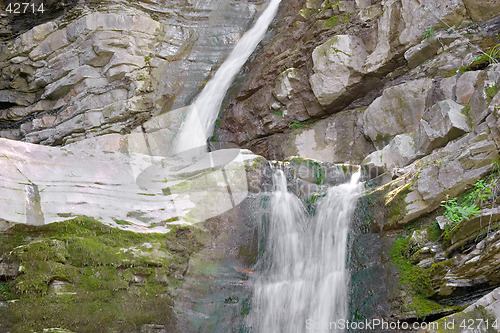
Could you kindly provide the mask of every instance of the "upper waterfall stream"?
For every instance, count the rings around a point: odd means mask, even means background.
[[[274,189],[269,202],[270,208],[267,218],[263,220],[261,239],[264,239],[260,252],[259,271],[255,281],[252,309],[250,316],[250,324],[252,331],[261,333],[294,332],[301,333],[310,329],[315,332],[331,332],[330,323],[347,319],[347,308],[349,275],[346,267],[348,234],[350,222],[362,187],[359,182],[360,170],[352,175],[350,182],[329,188],[326,194],[319,202],[314,216],[309,215],[301,201],[287,189],[287,181],[284,172],[280,170],[273,175]]]
[[[206,146],[206,140],[211,136],[220,107],[226,93],[237,74],[248,59],[264,36],[269,26],[276,14],[282,0],[271,0],[266,9],[258,19],[251,29],[246,32],[237,43],[233,50],[191,105],[186,117],[181,126],[180,131],[175,141],[173,149],[173,153],[178,153],[192,149]]]

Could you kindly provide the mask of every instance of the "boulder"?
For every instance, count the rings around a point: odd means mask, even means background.
[[[484,75],[484,71],[469,71],[460,76],[461,77],[457,80],[456,87],[456,94],[457,102],[464,105],[468,103],[475,91],[480,81],[484,80],[483,75]]]
[[[464,113],[464,107],[452,100],[448,99],[437,103],[430,109],[426,111],[416,133],[416,140],[415,138],[416,149],[420,155],[425,155],[431,152],[435,149],[443,146],[450,141],[470,131],[469,121]]]
[[[464,3],[471,17],[474,21],[478,21],[480,22],[485,21],[496,16],[500,14],[500,3],[495,0],[463,0]]]
[[[336,101],[339,97],[346,93],[349,88],[361,81],[363,70],[363,65],[367,55],[363,41],[358,36],[344,35],[336,35],[325,43],[317,47],[312,54],[314,74],[310,78],[311,87],[314,93],[321,105],[326,106],[331,104]]]
[[[380,143],[389,139],[399,134],[412,132],[417,129],[426,108],[430,106],[433,89],[433,83],[431,79],[425,78],[404,83],[384,90],[382,95],[373,101],[366,110],[364,116],[364,124],[363,129],[365,134],[370,140],[383,147]]]
[[[382,149],[369,154],[361,164],[365,166],[369,169],[374,168],[378,170],[377,174],[381,173],[382,170],[391,170],[395,168],[399,168],[405,166],[413,161],[417,156],[415,148],[414,134],[401,134],[394,137],[389,144]]]

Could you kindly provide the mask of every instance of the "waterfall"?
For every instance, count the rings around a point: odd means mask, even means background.
[[[237,43],[234,49],[194,101],[189,110],[174,144],[173,152],[177,153],[200,147],[205,147],[207,139],[211,136],[221,104],[227,91],[237,74],[260,42],[277,12],[281,0],[271,0],[267,7],[251,29],[246,32]]]
[[[347,319],[347,308],[349,276],[346,265],[347,257],[347,246],[349,225],[361,187],[359,183],[360,171],[356,172],[351,178],[350,182],[329,188],[327,193],[318,204],[315,216],[309,216],[301,202],[295,195],[287,190],[287,182],[283,171],[279,170],[273,175],[274,189],[269,202],[269,212],[263,222],[263,241],[258,276],[255,281],[252,309],[249,319],[253,332],[285,333],[322,332],[335,331],[329,323]]]

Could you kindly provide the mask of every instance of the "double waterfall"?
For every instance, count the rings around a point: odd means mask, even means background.
[[[349,276],[346,266],[349,224],[361,189],[359,182],[360,171],[356,172],[348,183],[329,188],[327,194],[319,202],[314,216],[309,215],[301,201],[292,193],[287,190],[287,181],[283,171],[277,170],[273,176],[274,187],[269,204],[269,212],[262,222],[263,240],[261,255],[259,262],[259,275],[255,278],[253,301],[249,324],[254,332],[269,333],[285,332],[290,333],[342,331],[333,329],[335,324],[347,318],[347,307]]]
[[[287,333],[303,333],[309,329],[313,332],[330,331],[327,323],[340,319],[347,319],[348,275],[346,267],[346,256],[349,224],[360,189],[358,184],[359,171],[352,176],[352,180],[348,183],[330,188],[318,205],[314,216],[309,215],[301,202],[295,195],[288,191],[286,178],[282,170],[277,170],[274,175],[274,189],[270,201],[270,210],[263,222],[264,238],[262,255],[258,263],[259,268],[254,281],[254,293],[251,312],[248,317],[248,326],[252,332]],[[215,122],[223,99],[234,78],[262,39],[277,12],[281,0],[271,0],[252,28],[244,34],[228,57],[189,108],[173,147],[173,154],[201,149],[200,153],[206,153],[206,141],[212,134]]]

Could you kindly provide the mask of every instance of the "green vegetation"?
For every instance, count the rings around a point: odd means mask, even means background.
[[[499,91],[500,90],[496,83],[492,84],[494,85],[488,86],[487,86],[485,90],[488,101],[491,101]]]
[[[497,175],[498,171],[494,171],[487,179],[479,179],[473,186],[473,188],[456,198],[450,199],[442,203],[441,206],[445,208],[444,215],[448,222],[443,233],[443,241],[446,245],[449,243],[456,227],[464,221],[468,220],[473,217],[481,214],[481,209],[489,199],[494,198],[493,189],[497,184]]]
[[[467,66],[463,66],[459,68],[459,71],[462,72],[478,70],[485,68],[489,65],[493,63],[497,63],[500,59],[500,42],[485,52],[480,56],[474,59],[471,64]]]
[[[405,311],[414,312],[418,318],[422,319],[434,312],[442,310],[443,306],[428,299],[433,292],[431,285],[431,276],[430,271],[413,264],[410,259],[411,253],[410,237],[402,237],[397,239],[393,244],[390,254],[392,264],[398,268],[399,272],[400,284],[408,288],[408,295],[411,297],[412,301],[405,305]]]
[[[9,320],[12,332],[23,332],[40,331],[45,328],[60,327],[81,332],[100,332],[137,331],[141,325],[153,323],[171,325],[174,317],[172,291],[181,281],[187,269],[187,262],[192,252],[200,249],[204,240],[202,230],[192,227],[176,227],[168,234],[140,234],[109,227],[91,218],[79,217],[72,220],[35,227],[23,225],[17,225],[0,235],[1,262],[18,268],[19,274],[0,284],[0,297],[2,301],[10,301],[8,308],[0,308],[1,315]]]
[[[278,116],[282,117],[283,115],[283,111],[279,110],[275,111],[272,113],[276,116]]]
[[[339,23],[340,19],[339,17],[335,15],[328,19],[324,21],[324,27],[327,28],[331,28],[335,26]]]
[[[316,211],[317,203],[318,199],[323,197],[327,194],[326,193],[323,193],[319,194],[314,194],[306,199],[305,201],[305,205],[307,210],[310,215],[315,215]]]
[[[291,128],[301,128],[309,125],[312,124],[312,121],[308,120],[304,121],[296,121],[289,123],[288,127]]]
[[[428,39],[433,37],[434,35],[434,28],[432,27],[427,30],[426,30],[422,36],[422,40]]]

